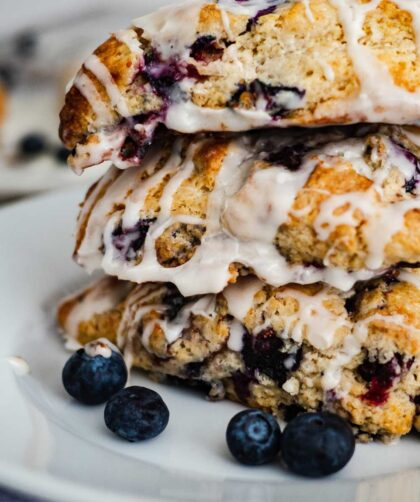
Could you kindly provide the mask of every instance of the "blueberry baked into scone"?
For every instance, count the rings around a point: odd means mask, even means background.
[[[60,134],[67,148],[75,150],[69,162],[77,171],[109,158],[119,167],[137,166],[161,125],[182,133],[205,131],[241,131],[264,127],[309,126],[371,122],[402,124],[415,122],[420,114],[420,65],[417,36],[419,4],[410,0],[197,0],[180,5],[175,5],[135,20],[130,29],[116,32],[87,59],[71,86],[61,116]]]
[[[75,346],[106,338],[118,347],[130,367],[139,368],[153,377],[179,381],[205,388],[212,399],[228,398],[286,419],[301,411],[329,410],[348,420],[360,440],[397,438],[420,426],[420,36],[420,3],[409,0],[195,0],[185,4],[177,4],[134,21],[130,29],[117,32],[89,57],[69,87],[61,117],[60,132],[65,146],[73,150],[68,163],[76,172],[110,159],[114,165],[86,194],[77,220],[74,259],[89,272],[102,269],[106,276],[60,302],[58,319],[66,340]]]

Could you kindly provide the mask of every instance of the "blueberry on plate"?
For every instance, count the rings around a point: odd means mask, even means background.
[[[58,146],[54,151],[54,156],[58,163],[66,164],[67,163],[67,159],[71,152],[63,146]]]
[[[46,138],[41,134],[35,133],[31,133],[22,137],[18,144],[18,150],[21,155],[25,157],[29,157],[38,155],[46,151],[47,145]]]
[[[279,454],[281,439],[281,432],[277,420],[271,415],[259,410],[245,410],[234,416],[229,422],[226,433],[226,439],[228,447],[233,456],[240,462],[247,465],[261,465],[272,461]]]
[[[282,445],[282,457],[288,468],[294,473],[309,477],[320,477],[332,474],[343,468],[350,461],[355,449],[355,439],[351,428],[347,422],[335,414],[324,412],[319,413],[304,413],[299,415],[288,424],[283,432]]]
[[[124,360],[120,353],[107,341],[102,339],[87,344],[84,348],[80,349],[71,356],[63,368],[62,377],[63,384],[67,392],[77,400],[85,404],[93,405],[104,403],[119,390],[123,389],[127,381],[128,373]]]
[[[28,58],[34,56],[35,54],[38,43],[38,38],[36,33],[32,31],[24,31],[17,34],[14,41],[14,46],[16,54],[24,58]]]
[[[160,434],[167,426],[169,419],[169,411],[166,405],[158,393],[148,388],[137,386],[132,386],[124,389],[113,396],[108,402],[105,408],[104,417],[106,426],[118,436],[131,442],[135,442],[153,438]]]

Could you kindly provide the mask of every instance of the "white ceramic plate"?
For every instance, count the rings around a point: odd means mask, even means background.
[[[0,299],[0,383],[0,484],[57,501],[183,501],[294,501],[321,500],[325,502],[416,502],[420,501],[418,437],[412,436],[394,445],[358,445],[355,456],[345,470],[330,478],[318,481],[309,481],[292,476],[275,464],[267,467],[247,468],[234,462],[227,451],[224,437],[227,422],[241,407],[228,402],[209,403],[199,393],[153,383],[139,375],[132,375],[132,383],[146,385],[159,391],[167,403],[171,414],[169,425],[160,438],[141,444],[128,444],[109,433],[103,423],[103,407],[82,407],[68,397],[61,386],[61,368],[68,357],[54,323],[54,309],[59,297],[89,280],[71,261],[72,237],[77,207],[82,195],[78,190],[44,196],[0,210]],[[31,371],[23,375],[14,357],[24,358]]]

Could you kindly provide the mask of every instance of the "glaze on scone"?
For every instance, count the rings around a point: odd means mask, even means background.
[[[240,275],[253,272],[269,285],[280,286],[289,283],[309,284],[322,281],[342,290],[349,290],[357,280],[369,279],[403,263],[414,265],[420,261],[420,197],[418,190],[420,151],[414,131],[394,126],[365,126],[358,128],[326,129],[315,133],[298,131],[285,133],[279,130],[228,136],[195,136],[168,138],[149,153],[141,166],[122,171],[114,167],[88,192],[78,219],[75,260],[90,271],[101,268],[108,274],[138,283],[149,281],[172,282],[185,296],[219,292]]]
[[[121,292],[125,287],[114,278],[107,278],[63,302],[59,309],[59,322],[67,338],[82,343],[105,336],[119,345],[129,363],[156,376],[174,376],[193,384],[197,382],[207,385],[211,397],[216,399],[226,397],[253,407],[263,408],[281,417],[287,417],[294,410],[312,410],[327,409],[338,413],[355,426],[362,440],[372,437],[378,437],[385,440],[407,434],[416,420],[416,400],[420,392],[419,354],[420,348],[420,279],[414,272],[402,271],[376,280],[358,284],[355,291],[346,295],[332,288],[318,284],[307,286],[289,285],[277,288],[265,285],[253,277],[243,278],[220,294],[184,298],[173,285],[150,283],[126,288],[126,298],[110,292],[115,288]],[[98,301],[101,297],[110,297],[108,310],[103,310],[104,300]]]
[[[243,131],[262,127],[313,126],[362,122],[415,123],[420,117],[420,62],[419,47],[420,5],[412,0],[307,0],[273,1],[197,0],[183,5],[171,6],[134,21],[131,29],[117,32],[88,58],[69,89],[61,116],[61,137],[67,147],[75,151],[69,162],[77,171],[110,158],[120,168],[138,164],[143,157],[160,124],[184,134],[204,131]]]

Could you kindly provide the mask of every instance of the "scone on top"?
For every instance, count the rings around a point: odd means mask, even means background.
[[[394,126],[363,126],[316,130],[284,132],[278,129],[235,135],[205,135],[168,137],[149,152],[142,165],[125,170],[113,168],[89,190],[78,218],[75,254],[76,261],[90,271],[101,269],[107,274],[138,283],[149,281],[173,282],[185,296],[220,292],[240,276],[252,272],[269,284],[277,287],[289,283],[309,284],[321,281],[342,290],[350,290],[356,281],[369,279],[403,263],[417,265],[420,254],[420,197],[418,190],[419,143],[413,129]]]
[[[406,272],[403,278],[394,273],[379,279],[362,283],[349,295],[319,283],[308,286],[289,285],[277,288],[266,285],[254,277],[247,277],[218,294],[184,298],[173,285],[166,283],[148,283],[137,286],[108,277],[64,300],[59,308],[58,317],[65,336],[74,342],[82,344],[104,336],[119,345],[129,363],[157,377],[175,377],[190,384],[203,385],[214,399],[226,397],[253,407],[262,408],[286,419],[294,413],[305,410],[329,409],[346,418],[355,428],[362,441],[374,437],[387,440],[409,433],[416,420],[416,405],[420,391],[419,355],[420,347],[420,289],[411,272]]]
[[[420,118],[420,63],[416,33],[420,15],[417,3],[386,0],[367,2],[356,0],[294,0],[286,2],[244,2],[232,0],[197,0],[183,5],[171,6],[134,21],[130,29],[116,32],[87,59],[69,89],[61,116],[60,135],[66,147],[74,150],[69,162],[77,171],[110,158],[120,168],[138,164],[162,124],[172,130],[184,133],[196,133],[202,131],[243,131],[262,127],[315,126],[369,122],[400,124],[414,123]]]

